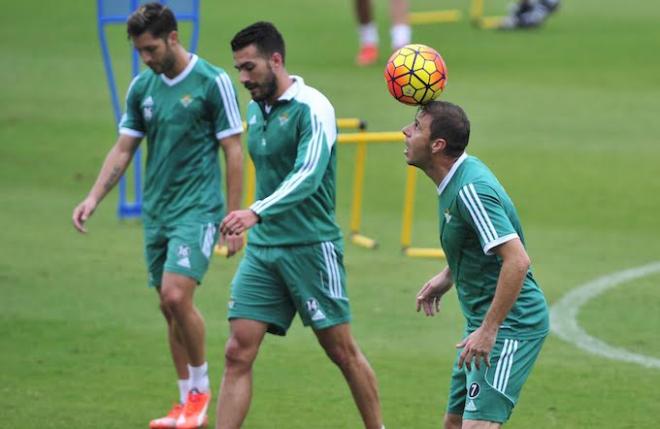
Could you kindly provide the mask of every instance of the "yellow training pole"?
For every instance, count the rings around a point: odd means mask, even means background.
[[[460,10],[454,9],[452,10],[445,10],[421,12],[413,12],[409,13],[408,18],[411,25],[429,24],[444,23],[448,23],[460,21],[462,14]]]
[[[361,213],[361,209],[363,194],[364,175],[366,159],[366,152],[367,148],[366,143],[362,142],[357,145],[356,160],[353,188],[353,195],[351,211],[351,241],[355,244],[366,248],[373,249],[377,247],[377,243],[375,240],[360,234]]]
[[[408,167],[404,200],[403,215],[403,221],[401,239],[402,252],[407,256],[411,257],[432,258],[444,258],[445,256],[442,250],[437,248],[422,248],[410,247],[412,242],[412,227],[414,210],[414,206],[416,190],[416,169],[413,167]]]
[[[470,10],[470,17],[472,21],[472,22],[476,23],[477,22],[483,17],[484,13],[484,0],[472,0]]]
[[[403,249],[409,248],[411,244],[412,228],[412,223],[414,208],[416,177],[416,171],[414,167],[408,167],[407,172],[406,185],[404,199],[402,230],[401,235],[401,244]]]
[[[367,143],[381,143],[404,142],[404,136],[402,132],[399,131],[395,132],[374,132],[338,134],[338,142],[344,144]]]

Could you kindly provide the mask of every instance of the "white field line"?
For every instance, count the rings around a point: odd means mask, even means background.
[[[611,346],[602,341],[588,335],[578,324],[577,315],[581,306],[607,290],[623,283],[650,275],[660,271],[660,262],[656,262],[647,265],[606,275],[589,282],[572,290],[551,307],[550,319],[552,331],[561,338],[588,352],[612,359],[622,361],[634,363],[650,368],[660,368],[660,359],[630,352],[624,349]]]

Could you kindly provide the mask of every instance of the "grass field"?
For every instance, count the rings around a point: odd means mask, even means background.
[[[116,192],[110,195],[90,222],[88,237],[76,234],[70,224],[70,212],[88,190],[116,134],[96,34],[95,1],[44,2],[27,0],[3,4],[4,23],[0,29],[0,225],[0,408],[4,428],[141,428],[175,399],[175,379],[154,292],[145,287],[141,225],[116,220]],[[550,302],[595,277],[656,261],[660,254],[660,120],[660,39],[658,31],[660,3],[651,1],[567,0],[543,30],[517,33],[477,31],[465,23],[415,27],[414,40],[440,49],[449,67],[449,82],[444,98],[465,106],[474,131],[468,151],[490,164],[517,204],[537,276]],[[382,244],[376,252],[346,244],[346,258],[356,337],[377,372],[387,428],[440,428],[451,365],[463,323],[454,294],[447,296],[440,316],[428,320],[414,312],[414,295],[425,280],[444,266],[442,261],[407,259],[399,253],[399,240],[405,171],[401,145],[382,145],[369,149],[362,229]],[[255,0],[249,3],[204,1],[199,53],[216,64],[232,68],[228,41],[238,29],[258,19],[270,19],[280,27],[288,43],[287,68],[327,94],[341,117],[357,116],[368,121],[371,130],[394,131],[411,120],[415,111],[390,100],[379,67],[359,69],[353,66],[356,38],[350,0]],[[660,411],[660,370],[609,360],[583,352],[551,334],[509,424],[509,428],[657,428]],[[325,357],[310,333],[297,322],[286,338],[267,337],[257,363],[254,400],[245,428],[359,428],[361,422],[340,373]],[[587,304],[577,319],[591,335],[634,352],[660,358],[658,274],[622,285]],[[216,258],[196,299],[207,321],[208,354],[214,390],[218,387],[228,326],[225,317],[229,283],[238,261]],[[420,176],[417,192],[414,242],[422,246],[437,246],[436,195],[431,182]],[[340,147],[338,214],[343,229],[348,230],[354,148]],[[467,7],[467,1],[413,1],[413,10],[428,10],[443,5]],[[388,51],[386,1],[377,10],[384,51]],[[504,1],[485,2],[496,14],[505,11]],[[119,30],[117,52],[129,52]],[[239,88],[243,108],[247,100],[246,90]]]

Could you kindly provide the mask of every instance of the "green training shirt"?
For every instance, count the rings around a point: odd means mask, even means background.
[[[169,223],[188,220],[217,222],[221,219],[224,208],[218,152],[219,140],[242,132],[242,124],[234,87],[225,71],[192,54],[189,64],[180,75],[172,79],[147,69],[135,78],[128,89],[125,112],[120,123],[119,133],[140,138],[146,136],[148,146],[143,197],[143,218],[146,223]]]
[[[268,246],[297,245],[331,241],[341,238],[341,233],[335,222],[336,162],[336,142],[337,132],[334,108],[324,95],[317,90],[305,85],[303,78],[292,76],[294,82],[272,106],[252,101],[247,108],[248,149],[256,170],[256,201],[249,207],[261,217],[262,222],[250,229],[248,240],[252,244]]]
[[[492,172],[477,158],[463,154],[454,165],[438,187],[439,199],[440,239],[456,288],[462,311],[466,319],[468,333],[480,327],[493,300],[503,260],[492,252],[493,248],[512,239],[519,238],[524,243],[523,231],[513,203]],[[498,335],[505,338],[527,339],[547,335],[549,326],[547,304],[544,296],[533,276],[532,271],[528,270],[520,294],[500,328]]]

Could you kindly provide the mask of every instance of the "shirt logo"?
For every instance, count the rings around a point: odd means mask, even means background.
[[[181,104],[186,108],[193,102],[193,98],[191,95],[187,94],[180,99]]]
[[[178,265],[185,268],[191,268],[190,255],[190,247],[186,245],[180,245],[177,252],[178,259],[177,264]]]
[[[249,125],[255,125],[257,122],[256,115],[254,115],[249,119],[248,124]]]
[[[153,100],[151,96],[147,97],[143,104],[143,116],[146,121],[150,121],[152,119],[153,113],[153,108],[154,104]]]
[[[452,217],[453,216],[449,213],[449,209],[446,209],[445,214],[444,212],[445,222],[448,223],[451,221]]]
[[[286,112],[282,114],[278,116],[278,118],[280,126],[283,126],[288,122],[289,118],[288,113]]]

